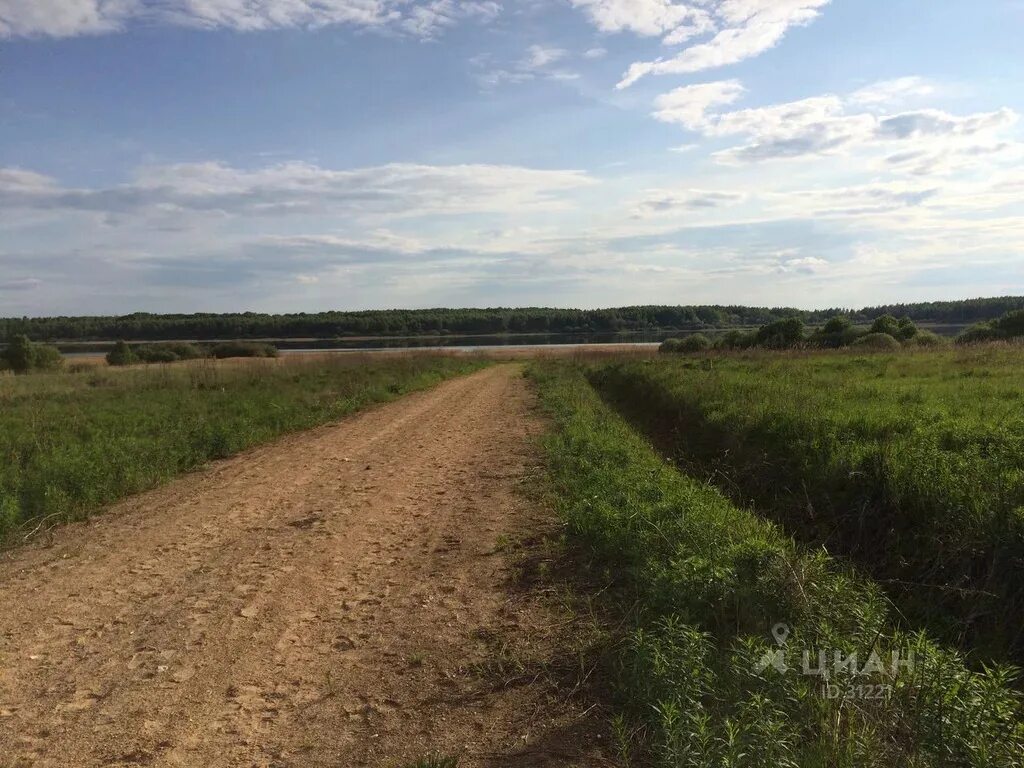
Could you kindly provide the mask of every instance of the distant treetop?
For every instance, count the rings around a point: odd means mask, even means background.
[[[846,318],[852,323],[869,325],[883,316],[905,318],[916,323],[969,324],[993,320],[1009,312],[1024,309],[1024,297],[1005,297],[881,306],[854,310],[835,308],[817,311],[739,306],[642,306],[589,310],[541,308],[511,308],[342,311],[272,315],[247,312],[222,314],[208,313],[164,315],[141,313],[117,316],[13,318],[0,319],[0,342],[23,334],[36,341],[112,341],[125,338],[133,341],[298,338],[325,338],[371,336],[469,335],[510,333],[608,333],[638,331],[695,331],[720,328],[759,327],[792,318],[811,326],[823,325],[835,317]]]

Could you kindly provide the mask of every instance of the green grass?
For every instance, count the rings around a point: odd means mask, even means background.
[[[213,459],[222,458],[285,433],[332,421],[368,405],[383,402],[481,367],[484,363],[466,358],[422,355],[378,356],[339,356],[232,362],[199,361],[174,365],[116,370],[99,367],[68,373],[0,377],[0,540],[28,527],[83,518],[109,502],[154,486]]]
[[[623,633],[613,674],[620,713],[615,729],[639,762],[660,768],[750,766],[1020,766],[1024,752],[1021,694],[1012,686],[1013,670],[997,667],[972,672],[959,653],[926,637],[898,630],[879,586],[854,574],[820,550],[803,549],[772,523],[738,507],[707,483],[680,473],[593,391],[583,369],[566,364],[535,365],[531,371],[553,426],[545,441],[551,495],[565,521],[568,541],[587,575],[607,584],[603,595],[619,618]],[[859,655],[861,667],[873,652],[886,661],[886,670],[856,675],[849,669],[830,669],[828,679],[801,672],[800,651],[808,650],[815,666],[818,651]],[[789,671],[758,667],[767,652],[784,651]],[[783,647],[776,644],[771,629],[782,622],[790,629]],[[891,668],[891,653],[915,658],[912,667]],[[845,695],[830,698],[830,686]]]
[[[750,504],[803,542],[846,557],[881,583],[912,626],[924,627],[982,658],[1024,660],[1024,349],[1017,346],[863,356],[847,353],[716,358],[711,365],[669,360],[592,368],[589,377],[602,395],[651,435],[662,449],[690,473],[715,483],[740,503]]]

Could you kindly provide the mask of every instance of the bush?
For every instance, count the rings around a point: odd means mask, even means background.
[[[112,366],[126,366],[137,362],[137,357],[129,345],[123,341],[118,341],[115,346],[106,356],[107,363]]]
[[[730,350],[743,349],[747,349],[751,347],[755,344],[755,333],[742,331],[733,329],[729,331],[718,338],[715,344],[717,348]]]
[[[993,324],[1004,336],[1014,338],[1012,337],[1024,336],[1024,309],[1018,311],[1010,312],[993,322]]]
[[[839,335],[844,333],[853,327],[852,322],[848,317],[838,315],[831,318],[822,329],[822,334],[835,335]]]
[[[211,353],[216,359],[237,358],[273,358],[278,356],[278,349],[272,344],[253,342],[224,342],[213,347]]]
[[[877,351],[890,351],[900,349],[901,346],[894,336],[887,333],[875,332],[871,332],[855,340],[851,346],[858,349]]]
[[[664,342],[659,349],[660,353],[675,354],[686,354],[703,352],[708,350],[712,347],[712,343],[707,337],[702,334],[695,334],[683,338],[669,339]]]
[[[897,338],[905,341],[915,337],[919,332],[919,330],[913,321],[909,317],[905,316],[898,321],[899,332]]]
[[[804,324],[799,318],[791,317],[763,326],[757,333],[755,339],[757,345],[777,349],[787,349],[798,345],[805,339],[805,329]]]
[[[996,328],[992,322],[982,322],[974,325],[970,327],[956,338],[956,344],[970,344],[990,342],[999,340],[1003,338],[1003,334]]]
[[[33,369],[43,371],[54,371],[60,369],[63,365],[64,359],[58,348],[52,345],[33,345]]]
[[[922,331],[918,330],[916,334],[905,341],[905,346],[923,348],[937,348],[945,346],[949,343],[947,339],[930,331]]]
[[[50,371],[59,369],[63,363],[63,358],[57,347],[32,343],[25,335],[18,335],[13,337],[2,355],[3,360],[7,367],[17,374],[24,374],[34,370]]]
[[[869,330],[869,334],[885,334],[895,338],[899,338],[901,330],[899,321],[891,315],[886,314],[879,317],[875,320]]]

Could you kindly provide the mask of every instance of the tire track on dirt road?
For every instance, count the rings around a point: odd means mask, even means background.
[[[99,517],[58,531],[52,541],[23,547],[0,556],[0,766],[388,766],[400,766],[432,751],[460,756],[460,766],[600,766],[595,727],[545,681],[498,688],[466,670],[486,663],[496,638],[540,635],[558,618],[537,598],[510,592],[511,566],[495,549],[500,536],[521,537],[539,520],[518,489],[534,469],[533,438],[541,429],[531,394],[516,367],[504,364],[332,424],[282,439],[116,505]]]

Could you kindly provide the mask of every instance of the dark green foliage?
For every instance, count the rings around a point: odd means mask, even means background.
[[[957,343],[964,344],[978,343],[1002,340],[1009,340],[1024,337],[1024,310],[1010,312],[997,319],[984,323],[975,324],[957,338]]]
[[[803,321],[795,317],[790,317],[764,326],[756,333],[756,344],[767,348],[778,349],[788,349],[796,346],[803,342],[805,337],[805,329]]]
[[[436,384],[444,378],[477,369],[483,364],[469,359],[421,355],[405,355],[385,358],[337,356],[327,359],[290,358],[283,361],[252,361],[242,365],[225,365],[207,361],[162,368],[102,369],[84,375],[38,374],[0,380],[0,540],[16,526],[38,518],[78,519],[119,498],[146,489],[214,458],[224,457],[287,432],[331,421],[372,403],[388,401],[404,393]]]
[[[18,335],[11,339],[10,343],[3,353],[4,359],[10,369],[16,373],[22,374],[30,371],[33,366],[34,357],[33,346],[26,335]]]
[[[924,348],[941,348],[949,345],[950,340],[929,331],[919,331],[905,342],[905,346]]]
[[[131,365],[139,361],[131,347],[122,340],[116,343],[114,348],[106,355],[106,360],[109,365],[117,367]]]
[[[883,315],[875,320],[869,330],[869,334],[885,334],[897,339],[900,334],[900,325],[896,318],[890,315]]]
[[[134,348],[134,352],[139,361],[147,363],[167,363],[188,360],[198,359],[206,356],[205,351],[198,346],[182,342],[169,342],[140,345]],[[248,355],[252,356],[275,356],[273,355]],[[245,355],[233,355],[237,356],[247,356]]]
[[[271,358],[279,356],[277,348],[272,344],[252,342],[225,342],[214,346],[211,350],[212,356],[219,359],[236,358],[267,357]]]
[[[686,337],[670,339],[666,340],[659,348],[659,352],[669,354],[689,354],[703,352],[708,350],[712,347],[712,343],[707,337],[702,334],[695,334]]]
[[[592,376],[602,393],[653,434],[666,453],[744,502],[751,501],[800,540],[851,559],[886,585],[887,592],[914,626],[927,626],[938,636],[988,657],[1024,661],[1024,404],[1019,381],[1024,364],[1024,350],[1013,349],[865,356],[839,355],[723,360],[707,371],[669,361],[601,367]]]
[[[905,316],[898,321],[898,333],[897,338],[904,341],[908,340],[916,336],[919,332],[919,330],[914,322],[908,317]]]
[[[62,367],[63,359],[60,353],[55,347],[33,343],[24,335],[14,336],[2,354],[3,361],[10,370],[17,374],[25,374],[35,370],[44,371],[52,371]]]
[[[1007,314],[993,322],[994,327],[998,329],[1006,338],[1014,338],[1024,336],[1024,311],[1016,311]]]
[[[875,332],[873,331],[856,339],[851,346],[856,349],[870,350],[875,351],[892,351],[900,349],[900,343],[893,335],[883,332]]]
[[[608,333],[665,330],[697,330],[735,326],[760,326],[793,316],[811,325],[823,324],[838,313],[856,323],[869,324],[880,315],[908,316],[915,321],[961,324],[993,319],[1009,311],[1024,309],[1024,297],[1007,297],[868,308],[857,311],[838,310],[804,311],[788,308],[766,308],[735,306],[641,306],[591,310],[535,308],[440,309],[305,313],[278,315],[251,313],[223,314],[163,315],[139,313],[117,317],[0,318],[0,341],[24,333],[37,340],[105,340],[128,339],[143,341],[186,339],[204,340],[419,335],[529,333]]]
[[[746,332],[738,330],[731,330],[717,338],[715,344],[716,348],[727,350],[739,350],[751,348],[756,343],[756,332]]]
[[[838,315],[829,319],[822,329],[822,333],[829,335],[842,335],[854,326],[852,322],[848,317]]]
[[[983,343],[1001,340],[1003,336],[999,330],[994,326],[992,322],[986,322],[973,325],[955,339],[957,344],[968,344]]]
[[[674,470],[596,396],[580,369],[565,364],[534,367],[533,375],[554,426],[545,443],[552,494],[565,521],[568,540],[591,579],[600,581],[604,603],[624,635],[613,670],[622,734],[633,734],[642,764],[660,768],[742,766],[855,768],[969,766],[1019,766],[1024,743],[1021,694],[1013,688],[1011,671],[998,668],[970,672],[960,656],[921,635],[907,635],[892,627],[886,603],[875,585],[847,572],[823,553],[802,550],[772,525],[737,507],[701,479],[693,479]],[[852,684],[877,683],[889,686],[883,698],[830,698],[821,677],[801,674],[797,657],[787,673],[757,666],[766,652],[778,650],[770,629],[780,621],[789,627],[785,650],[849,654],[914,655],[915,666],[851,678],[848,672],[835,672],[829,683],[845,690]],[[656,366],[696,370],[686,362],[662,363]]]

